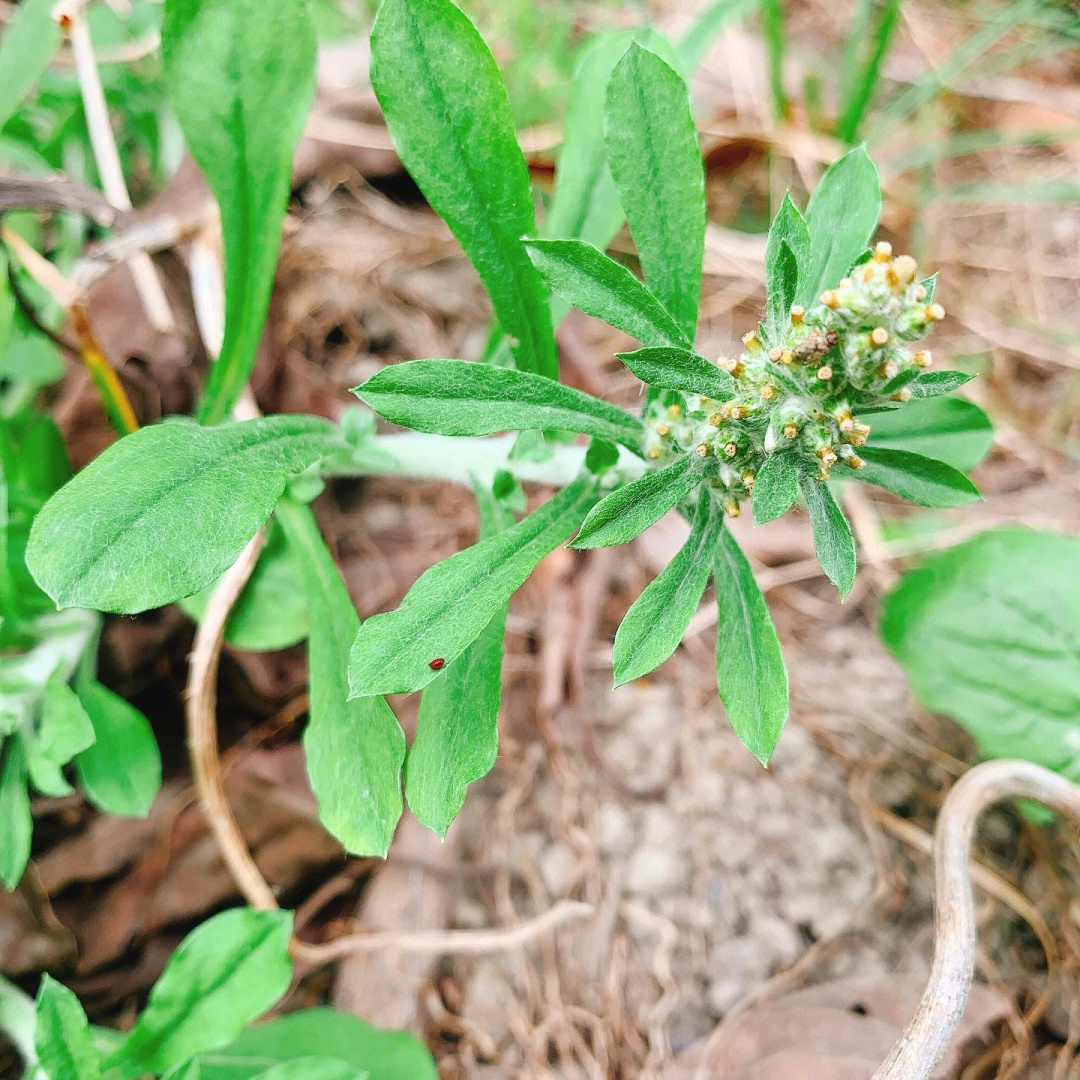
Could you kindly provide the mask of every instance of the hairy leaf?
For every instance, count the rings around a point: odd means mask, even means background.
[[[768,325],[776,333],[787,325],[791,306],[799,293],[799,283],[810,274],[811,240],[807,223],[789,195],[786,194],[769,230],[765,257],[766,289],[768,301]]]
[[[614,685],[618,686],[649,673],[669,658],[678,646],[700,601],[712,569],[720,533],[723,528],[723,518],[706,492],[699,499],[690,536],[672,560],[631,605],[618,629],[614,642],[612,661]]]
[[[278,416],[207,428],[173,421],[143,428],[113,444],[50,499],[34,521],[27,550],[27,564],[38,583],[61,608],[77,606],[130,614],[163,605],[200,591],[233,564],[247,542],[270,515],[290,476],[308,467],[335,446],[333,425],[314,417]]]
[[[579,310],[625,332],[647,346],[671,346],[683,349],[692,349],[691,341],[657,299],[628,268],[610,258],[590,244],[574,240],[525,240],[524,245],[528,255],[552,290]]]
[[[612,546],[630,541],[676,506],[701,482],[701,474],[696,457],[684,454],[663,469],[647,472],[638,478],[613,490],[590,510],[571,546],[582,549]]]
[[[191,152],[205,174],[220,207],[225,271],[225,333],[220,355],[213,364],[198,414],[203,423],[216,423],[225,419],[251,374],[268,307],[292,176],[292,162],[315,92],[316,40],[305,0],[167,0],[162,27],[162,55],[167,93]]]
[[[27,791],[27,772],[24,749],[18,737],[8,737],[0,743],[0,821],[4,822],[0,834],[0,880],[7,889],[14,889],[21,879],[30,855],[33,825],[29,797]]]
[[[76,995],[69,989],[45,974],[42,980],[36,1000],[37,1027],[35,1034],[35,1044],[40,1066],[48,1080],[96,1080],[100,1075],[100,1059],[94,1044],[86,1015]]]
[[[921,373],[907,385],[913,398],[931,398],[947,394],[971,381],[975,376],[966,372],[944,371],[927,371]]]
[[[884,603],[881,627],[882,638],[904,668],[920,701],[928,710],[953,717],[974,737],[985,756],[1031,760],[1080,782],[1080,538],[1010,526],[990,530],[946,552],[931,556],[921,567],[906,574]]]
[[[868,446],[910,451],[943,461],[955,468],[966,470],[971,468],[987,454],[993,442],[993,427],[987,415],[974,403],[957,398],[940,398],[923,401],[912,401],[896,411],[875,415],[868,421],[871,428]]]
[[[691,350],[664,346],[643,348],[633,352],[616,354],[633,374],[650,386],[706,396],[719,401],[724,401],[734,396],[734,382],[728,373]]]
[[[371,1080],[437,1080],[437,1073],[429,1052],[421,1040],[408,1032],[381,1030],[352,1015],[322,1007],[294,1012],[243,1032],[230,1044],[200,1058],[201,1071],[199,1080],[255,1080],[261,1070],[274,1063],[303,1061],[315,1054],[348,1063],[358,1078],[367,1076]]]
[[[691,341],[695,334],[700,293],[705,229],[704,169],[686,83],[678,73],[654,53],[633,43],[613,72],[608,85],[605,107],[605,138],[608,160],[649,287]]]
[[[367,619],[361,626],[350,654],[349,673],[350,695],[356,697],[417,691],[432,681],[443,667],[453,663],[479,634],[542,558],[566,540],[577,528],[595,497],[591,480],[579,479],[517,524],[429,568],[412,587],[397,610]]]
[[[884,488],[917,505],[940,508],[962,505],[977,500],[981,497],[977,488],[964,473],[943,462],[907,451],[868,446],[862,448],[863,468],[852,474],[855,478]]]
[[[765,601],[748,562],[727,528],[721,531],[713,568],[718,610],[716,661],[718,691],[732,727],[742,742],[763,764],[767,764],[787,720],[789,710],[788,677],[779,641]]]
[[[589,434],[635,448],[640,445],[641,422],[616,406],[533,373],[452,359],[423,359],[394,364],[382,369],[353,392],[389,421],[420,431],[454,435],[484,435],[507,430],[559,429]]]
[[[146,1073],[156,1073],[230,1042],[253,1020],[263,1013],[288,989],[293,967],[287,950],[292,927],[292,913],[285,911],[259,911],[239,907],[220,913],[200,925],[181,942],[152,989],[144,1011],[117,1050],[105,1062],[106,1071],[122,1080],[132,1080]]]
[[[486,285],[501,328],[515,340],[514,352],[518,369],[557,378],[557,359],[547,295],[540,278],[520,247],[520,237],[537,232],[529,173],[516,137],[510,104],[500,72],[483,39],[464,14],[448,0],[384,0],[371,35],[371,79],[400,158],[434,210],[445,220]]]
[[[381,696],[349,699],[346,672],[350,648],[361,621],[309,508],[287,499],[278,506],[277,517],[303,568],[311,628],[308,646],[309,680],[309,720],[303,739],[308,771],[318,803],[320,820],[351,854],[386,856],[402,811],[401,774],[405,753],[405,737],[391,709]]]
[[[835,286],[865,250],[877,226],[881,210],[881,186],[876,167],[863,147],[858,147],[845,155],[827,169],[810,197],[805,216],[811,242],[809,269],[798,290],[797,302],[808,305],[814,302],[822,290]]]
[[[495,762],[498,749],[498,715],[501,696],[501,673],[507,606],[502,605],[471,645],[423,691],[417,715],[416,733],[405,763],[405,788],[411,811],[424,824],[443,836],[463,805],[468,786],[488,773]],[[513,519],[490,494],[478,487],[477,498],[481,513],[481,541],[509,526]]]
[[[105,812],[125,816],[143,817],[147,814],[160,788],[162,767],[158,746],[149,722],[142,712],[92,678],[82,678],[77,685],[78,697],[93,726],[94,742],[74,758],[80,783],[89,800]]]
[[[799,491],[808,508],[813,528],[815,547],[819,563],[827,576],[837,587],[842,598],[848,594],[854,582],[857,568],[855,542],[846,518],[830,492],[828,485],[805,472],[801,472],[798,477]]]
[[[775,453],[768,457],[756,476],[752,496],[752,501],[755,523],[759,525],[775,519],[788,511],[798,498],[798,465],[792,457]]]

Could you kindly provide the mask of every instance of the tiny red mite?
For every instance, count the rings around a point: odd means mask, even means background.
[[[445,663],[445,659],[441,657],[437,657],[429,662],[429,667],[433,670],[437,671],[443,668]]]

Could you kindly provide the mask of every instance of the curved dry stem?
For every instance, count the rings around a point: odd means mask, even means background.
[[[873,1075],[872,1080],[928,1080],[945,1052],[962,1017],[968,998],[974,971],[976,931],[970,861],[976,824],[983,810],[1000,799],[1027,798],[1039,802],[1080,823],[1080,786],[1042,767],[1019,761],[993,761],[974,767],[957,782],[944,802],[934,840],[935,914],[934,954],[930,975],[917,1010],[882,1066]]]
[[[224,791],[216,728],[216,684],[225,628],[231,610],[253,572],[265,540],[265,530],[260,530],[247,545],[233,566],[222,576],[214,590],[195,635],[190,661],[186,708],[188,746],[197,792],[208,823],[217,841],[227,868],[247,902],[254,908],[266,910],[278,907],[273,892],[255,863],[229,805]]]

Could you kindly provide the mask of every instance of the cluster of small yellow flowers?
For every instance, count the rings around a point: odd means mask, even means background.
[[[911,398],[910,384],[932,362],[929,351],[912,348],[945,314],[919,279],[916,261],[908,255],[893,256],[890,244],[884,242],[833,289],[826,290],[813,307],[792,306],[785,326],[759,329],[743,337],[744,352],[737,358],[723,358],[717,363],[732,376],[735,394],[721,402],[701,396],[667,394],[653,401],[646,410],[645,455],[653,467],[661,467],[690,452],[701,458],[702,480],[729,516],[738,515],[741,501],[751,495],[756,475],[769,456],[784,452],[823,480],[837,463],[858,470],[864,465],[856,450],[866,442],[870,429],[859,415],[895,406]]]

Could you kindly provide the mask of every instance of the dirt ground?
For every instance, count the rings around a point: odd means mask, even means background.
[[[951,721],[922,713],[876,634],[877,600],[907,562],[881,542],[881,523],[908,512],[877,494],[852,507],[866,559],[854,592],[842,606],[814,569],[808,523],[795,518],[739,534],[765,583],[791,671],[793,716],[770,769],[762,770],[728,730],[715,694],[708,595],[682,649],[650,679],[610,691],[610,644],[621,613],[679,541],[679,523],[665,520],[625,551],[552,554],[515,600],[510,614],[500,758],[493,773],[475,786],[445,844],[406,821],[387,864],[347,859],[317,823],[298,742],[306,711],[303,647],[265,655],[226,652],[219,711],[229,794],[259,864],[308,940],[326,940],[351,927],[397,930],[508,927],[564,904],[565,921],[523,945],[365,956],[301,974],[286,1006],[334,1000],[382,1023],[407,1024],[427,1037],[446,1079],[667,1077],[741,1076],[770,1053],[797,1048],[802,1075],[834,1075],[808,1030],[850,1042],[872,1067],[914,1005],[930,956],[929,842],[942,793],[977,754]],[[304,142],[268,332],[253,387],[262,410],[340,414],[352,387],[385,363],[416,356],[476,356],[489,314],[480,286],[448,233],[402,177],[349,57],[327,57],[313,138]],[[181,704],[192,625],[172,609],[106,624],[102,677],[150,716],[165,754],[166,787],[146,822],[99,818],[78,798],[37,801],[34,864],[16,895],[0,895],[0,968],[29,986],[46,966],[78,991],[96,1022],[125,1023],[178,941],[201,917],[238,899],[203,821],[186,768]],[[936,355],[978,356],[987,376],[964,389],[994,416],[996,448],[975,473],[987,501],[955,512],[926,546],[943,546],[990,524],[1015,521],[1080,532],[1080,470],[1061,450],[1079,437],[1080,359],[1065,339],[1041,328],[1072,328],[1080,294],[1080,207],[935,203],[915,214],[911,177],[888,178],[884,233],[941,275],[938,293],[951,315],[932,342]],[[941,1076],[1062,1079],[1080,1075],[1080,842],[1063,826],[1037,827],[1009,807],[987,815],[979,851],[996,886],[979,894],[979,983],[963,1038]],[[798,124],[778,132],[765,119],[760,42],[733,30],[712,49],[697,80],[711,205],[701,343],[708,352],[730,351],[761,307],[761,242],[729,228],[737,210],[816,173],[823,150],[806,138],[787,173],[766,167],[765,147],[795,141]],[[475,538],[475,510],[465,490],[396,480],[334,481],[314,506],[363,616],[393,606],[426,567]],[[89,308],[144,420],[190,407],[205,359],[197,344],[144,340],[121,271],[99,282]],[[1004,127],[1076,125],[1075,55],[1021,69],[1014,95],[960,97],[953,107]],[[575,313],[559,331],[564,378],[577,386],[629,404],[638,390],[612,356],[626,341]],[[936,182],[1024,178],[1033,166],[1075,178],[1079,142],[1067,140],[1034,151],[1002,149],[939,164]],[[89,459],[110,436],[84,376],[72,372],[53,405],[78,463]],[[935,17],[916,14],[897,66],[918,64]],[[161,199],[196,199],[198,178],[185,171]],[[181,306],[187,285],[176,259],[160,260]],[[661,25],[686,21],[676,4],[657,6]],[[328,123],[349,124],[350,140],[325,138]],[[543,149],[531,161],[541,181],[552,166]],[[407,728],[416,703],[394,701]],[[797,8],[807,28],[819,10]]]

